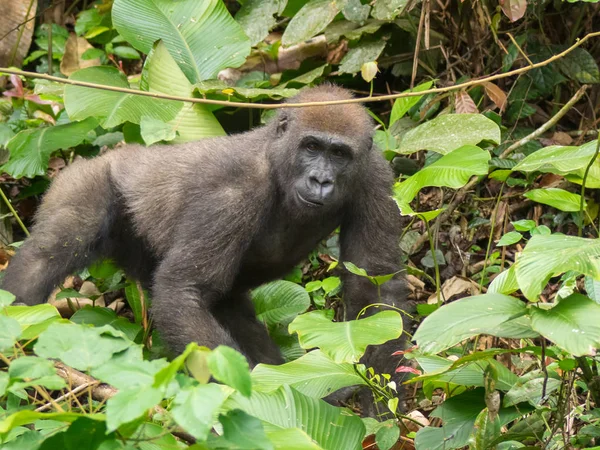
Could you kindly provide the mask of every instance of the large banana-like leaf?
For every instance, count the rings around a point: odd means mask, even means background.
[[[555,235],[536,235],[531,238],[514,265],[516,278],[522,292],[530,301],[536,301],[551,277],[573,270],[591,277],[600,281],[600,239],[589,239],[571,236],[554,234]]]
[[[192,83],[215,77],[220,70],[229,67],[237,67],[243,63],[250,52],[250,42],[240,26],[234,21],[221,0],[115,0],[112,10],[112,18],[114,26],[123,37],[137,49],[148,54],[156,41],[162,40],[168,50],[187,78]]]
[[[521,319],[525,317],[526,307],[525,303],[513,297],[500,294],[485,294],[461,299],[443,306],[430,315],[422,322],[413,338],[424,353],[431,354],[438,353],[459,343],[464,340],[480,334],[489,334],[502,337],[518,338],[536,336],[531,330],[528,318],[524,320],[512,319],[517,316]]]
[[[66,85],[65,89],[64,100],[66,110],[71,120],[81,120],[91,117],[97,118],[103,128],[110,128],[125,122],[140,123],[142,117],[147,117],[165,122],[173,120],[183,106],[182,102],[158,99],[131,94],[71,85]],[[130,88],[127,78],[115,67],[100,66],[82,69],[72,74],[70,79],[124,88]]]
[[[317,347],[337,363],[355,363],[359,361],[368,346],[382,344],[390,340],[398,338],[402,332],[402,320],[400,314],[394,311],[383,311],[366,318],[338,323],[332,322],[323,311],[313,311],[299,316],[289,325],[289,333],[298,333],[300,345],[307,349]]]
[[[255,391],[266,392],[273,391],[286,384],[296,389],[309,397],[320,398],[330,394],[344,387],[365,384],[364,380],[357,374],[352,364],[335,362],[319,350],[315,350],[308,353],[297,360],[278,366],[259,364],[252,372],[253,387]]]
[[[405,133],[400,143],[398,153],[409,154],[421,150],[429,150],[444,154],[450,153],[454,150],[467,145],[475,145],[484,140],[500,144],[500,127],[494,122],[481,114],[445,114],[428,121]]]
[[[488,171],[488,163],[490,156],[488,152],[474,145],[466,145],[449,153],[430,165],[421,170],[394,188],[394,197],[403,214],[407,215],[414,214],[409,204],[423,187],[431,186],[459,188],[466,184],[472,175],[486,175]]]
[[[551,146],[540,149],[525,158],[512,169],[524,172],[547,172],[554,173],[565,176],[571,181],[580,184],[582,183],[584,174],[587,167],[595,153],[598,142],[595,140],[580,146]],[[597,158],[590,168],[586,181],[586,186],[593,188],[600,188],[600,162]]]
[[[187,97],[191,97],[194,87],[186,77],[168,51],[164,42],[160,41],[154,46],[145,63],[142,75],[142,87],[147,89],[151,92],[158,92],[171,95]],[[172,142],[184,142],[197,140],[208,137],[224,135],[224,130],[207,105],[184,103],[182,108],[174,119],[167,123],[177,132],[177,136]]]
[[[262,420],[267,433],[276,430],[295,428],[300,428],[314,440],[322,448],[328,450],[337,450],[341,449],[358,450],[362,448],[361,444],[365,431],[365,427],[360,418],[342,409],[330,405],[321,400],[308,397],[286,385],[273,392],[268,393],[254,392],[249,399],[236,393],[226,402],[226,407],[240,409]]]
[[[533,328],[542,335],[575,356],[596,355],[596,350],[600,345],[600,306],[592,300],[580,294],[574,294],[562,300],[555,306],[549,309],[532,308],[531,316]]]

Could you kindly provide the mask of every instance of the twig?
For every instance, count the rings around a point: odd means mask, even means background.
[[[12,205],[10,201],[5,194],[1,188],[0,190],[0,195],[13,216],[25,234],[27,236],[31,235],[30,234],[28,230],[18,215],[16,211]]]
[[[513,144],[503,151],[499,158],[506,158],[511,153],[518,148],[537,138],[544,133],[558,122],[571,108],[584,94],[589,87],[589,85],[583,85],[563,107],[543,125],[528,135]]]
[[[534,64],[522,49],[515,39],[512,35],[511,33],[506,33],[510,39],[517,49],[520,54],[526,59],[530,66]]]
[[[78,389],[83,386],[87,387],[91,387],[91,395],[93,399],[102,402],[106,401],[118,393],[117,389],[77,370],[65,365],[60,362],[55,362],[55,367],[57,370],[57,374],[71,385],[76,387],[70,394],[74,393]],[[191,444],[195,443],[196,439],[188,433],[182,430],[175,430],[170,433]],[[154,410],[160,413],[166,413],[165,409],[157,405]],[[54,402],[60,401],[64,396],[55,400]]]
[[[503,159],[513,151],[533,139],[538,137],[560,120],[566,113],[583,95],[589,86],[584,84],[576,93],[553,117],[532,133],[512,145],[503,152],[499,157]],[[479,177],[473,177],[470,182],[458,190],[454,198],[443,212],[437,217],[435,223],[431,228],[435,234],[438,230],[441,223],[447,220],[462,201],[466,195],[479,181]],[[413,251],[420,247],[428,238],[427,233],[423,233],[415,243],[412,248]]]
[[[71,396],[76,396],[80,392],[95,384],[99,383],[97,380],[95,382],[83,384],[70,391],[63,395],[55,399],[54,398],[54,402],[58,403]],[[42,412],[48,409],[54,405],[51,403],[47,403],[34,410],[37,412]]]
[[[598,155],[600,151],[600,131],[598,134],[596,147],[595,152],[593,156],[587,166],[584,173],[582,180],[580,195],[580,205],[579,210],[580,214],[578,226],[578,236],[581,237],[583,233],[584,217],[584,208],[585,198],[584,200],[585,192],[585,188],[589,172]]]
[[[486,83],[492,81],[509,77],[527,72],[533,69],[545,66],[563,57],[588,40],[600,36],[600,31],[587,34],[567,49],[541,62],[507,72],[469,81],[455,85],[415,92],[408,92],[377,96],[373,96],[343,100],[313,102],[265,104],[237,102],[190,97],[176,96],[121,87],[102,85],[94,83],[61,78],[33,72],[24,71],[17,69],[0,67],[0,73],[7,73],[32,78],[43,79],[65,84],[137,95],[161,99],[232,107],[256,109],[269,109],[294,108],[374,102],[387,101],[399,98],[428,95],[434,93],[444,93]]]
[[[425,13],[427,1],[424,1],[421,7],[421,12],[418,27],[416,39],[416,43],[413,58],[413,65],[410,86],[411,90],[414,86],[415,79],[417,74],[419,58],[420,46],[421,41],[422,37],[423,26],[425,18]]]

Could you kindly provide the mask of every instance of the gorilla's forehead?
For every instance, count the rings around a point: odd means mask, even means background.
[[[359,138],[371,132],[371,127],[370,118],[362,107],[352,104],[347,105],[333,105],[303,108],[296,110],[295,112],[300,126],[306,128],[328,134],[335,134],[342,137]]]

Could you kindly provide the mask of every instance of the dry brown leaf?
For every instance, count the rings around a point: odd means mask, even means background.
[[[457,276],[454,276],[443,283],[441,290],[443,299],[447,301],[456,296],[464,297],[468,296],[480,294],[479,285],[471,280]],[[437,303],[437,297],[435,293],[428,298],[427,303],[432,304]]]
[[[511,22],[514,22],[522,18],[526,11],[527,5],[527,0],[499,0],[500,5],[503,12],[508,17]]]
[[[457,113],[461,114],[465,114],[478,113],[478,109],[474,102],[470,96],[466,91],[460,91],[456,94],[455,105],[455,109]]]
[[[71,33],[66,42],[64,55],[60,65],[60,70],[65,76],[69,76],[74,72],[80,69],[95,66],[102,65],[99,58],[88,60],[83,60],[82,57],[83,53],[87,50],[93,48],[86,39],[79,37],[74,33]]]
[[[488,96],[494,103],[498,107],[501,113],[505,109],[507,100],[507,96],[505,92],[501,88],[494,84],[490,82],[485,82],[484,87],[485,91]]]

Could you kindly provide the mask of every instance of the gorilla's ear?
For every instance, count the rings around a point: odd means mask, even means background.
[[[277,120],[277,134],[278,136],[282,136],[287,130],[288,126],[288,116],[287,112],[282,110],[278,115]]]

